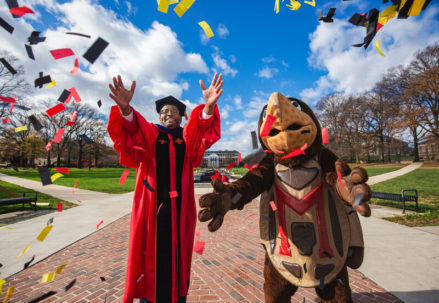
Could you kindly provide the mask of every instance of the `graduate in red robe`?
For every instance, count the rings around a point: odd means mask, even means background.
[[[200,79],[200,84],[206,104],[197,106],[192,112],[185,126],[180,127],[185,108],[183,103],[171,96],[156,101],[156,109],[160,116],[160,124],[151,123],[129,105],[137,83],[133,81],[130,90],[125,89],[121,77],[113,78],[113,84],[109,85],[111,92],[109,96],[118,104],[111,109],[107,128],[115,148],[120,154],[120,162],[123,166],[136,168],[136,184],[131,218],[128,259],[124,302],[133,302],[133,298],[143,298],[142,302],[173,303],[185,302],[189,285],[191,262],[196,221],[196,208],[194,196],[193,168],[200,165],[205,150],[220,138],[220,118],[216,103],[222,92],[222,76],[215,75],[208,90]]]

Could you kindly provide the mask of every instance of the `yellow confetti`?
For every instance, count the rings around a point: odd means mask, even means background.
[[[175,4],[179,2],[179,0],[168,0],[169,4],[170,5]],[[157,4],[161,3],[160,2],[160,0],[157,0]]]
[[[6,281],[2,279],[0,279],[0,296],[3,296],[2,288],[4,284]]]
[[[27,126],[19,126],[21,127],[16,127],[15,130],[16,134],[18,132],[24,131],[27,131],[28,130]]]
[[[380,46],[380,40],[377,40],[376,44],[376,48],[378,52],[379,52],[381,56],[385,56],[385,54],[381,51]]]
[[[174,12],[180,17],[192,6],[195,1],[196,0],[183,0],[174,8]]]
[[[206,21],[202,21],[198,23],[203,29],[206,34],[207,37],[210,38],[214,36],[214,35],[209,25]]]
[[[314,7],[315,7],[315,0],[311,1],[313,2],[308,1],[304,1],[304,3],[308,4]]]
[[[396,16],[397,12],[398,5],[394,5],[392,6],[388,6],[384,11],[379,14],[378,23],[385,25],[388,21]]]
[[[297,10],[301,7],[301,3],[297,1],[294,0],[290,0],[290,5],[287,4],[286,6],[290,8],[290,10]]]
[[[3,227],[0,227],[0,229],[14,229],[11,227],[5,226],[1,226]]]
[[[52,82],[48,84],[45,88],[48,89],[52,87],[57,85],[58,84],[54,81],[56,80],[52,80]]]
[[[47,273],[43,274],[42,278],[41,283],[44,283],[53,281],[56,273],[54,272],[50,272],[52,273]]]
[[[10,298],[14,292],[14,288],[16,287],[12,286],[8,288],[8,290],[7,294],[2,303],[6,303]]]
[[[43,242],[50,231],[53,227],[53,225],[50,225],[43,228],[43,229],[37,238],[37,240]]]
[[[54,182],[61,177],[65,176],[64,175],[60,173],[57,173],[51,176],[51,178],[52,183]]]
[[[167,13],[168,12],[169,0],[159,0],[158,11],[165,13]]]
[[[279,0],[275,0],[275,4],[274,9],[276,12],[277,15],[279,12]]]
[[[427,0],[414,0],[413,4],[412,4],[410,9],[408,13],[408,16],[418,16],[424,5],[426,1]],[[402,5],[401,6],[402,8]]]
[[[32,242],[30,242],[25,248],[17,257],[18,258],[24,255],[29,248]]]
[[[55,272],[57,274],[61,274],[63,269],[68,265],[66,264],[62,264],[64,265],[59,266]]]

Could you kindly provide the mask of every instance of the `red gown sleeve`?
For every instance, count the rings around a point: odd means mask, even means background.
[[[133,109],[133,121],[131,122],[122,117],[118,106],[113,106],[111,109],[107,127],[108,132],[111,138],[114,143],[114,147],[120,155],[120,164],[127,167],[137,168],[141,162],[147,159],[146,155],[151,152],[152,144],[156,130],[154,124],[147,122],[145,118]]]
[[[198,167],[201,163],[205,150],[221,138],[220,123],[220,118],[218,108],[215,104],[213,116],[207,119],[203,119],[201,115],[205,105],[204,104],[198,106],[192,111],[187,123],[184,127],[183,134],[186,145],[186,152],[190,158],[192,167]]]

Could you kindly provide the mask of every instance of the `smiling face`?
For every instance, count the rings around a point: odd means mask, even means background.
[[[269,135],[261,138],[264,145],[271,151],[281,151],[287,154],[295,149],[299,149],[306,144],[309,148],[313,144],[317,136],[318,127],[312,117],[304,111],[305,105],[295,100],[291,100],[279,93],[276,92],[271,95],[266,109],[262,115],[262,122],[260,125],[259,133],[263,131],[267,119],[265,118],[269,115],[276,117],[276,121],[272,125]],[[302,104],[304,108],[302,110]],[[307,107],[306,109],[310,111]]]
[[[179,127],[182,121],[182,117],[180,116],[179,111],[177,107],[173,105],[166,105],[161,108],[160,113],[159,119],[162,126],[164,126],[169,129],[174,129]]]

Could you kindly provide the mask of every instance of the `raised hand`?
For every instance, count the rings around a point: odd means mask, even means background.
[[[109,94],[109,97],[113,99],[119,107],[120,111],[121,109],[122,114],[126,115],[130,114],[131,109],[129,104],[133,96],[135,90],[136,84],[135,80],[134,82],[133,80],[131,86],[130,90],[125,89],[125,88],[120,75],[118,75],[117,78],[113,76],[113,81],[114,87],[110,82],[109,87],[112,93]]]
[[[362,216],[369,217],[371,213],[370,207],[366,202],[370,200],[371,196],[371,189],[366,183],[368,179],[368,175],[365,169],[361,167],[355,167],[352,171],[350,168],[343,160],[339,159],[335,162],[336,170],[340,172],[342,186],[337,176],[336,190],[341,199],[346,202],[352,205]]]
[[[213,111],[216,103],[221,95],[223,91],[221,88],[223,84],[222,75],[221,73],[217,79],[218,73],[215,73],[210,86],[207,90],[206,88],[203,81],[201,80],[199,81],[201,89],[202,89],[203,96],[206,102],[205,111],[209,115],[213,114]]]
[[[208,230],[212,232],[216,231],[222,224],[224,216],[230,209],[232,205],[232,193],[230,189],[222,183],[219,179],[215,178],[212,182],[214,188],[214,192],[212,193],[202,195],[199,200],[199,205],[203,208],[199,211],[198,218],[202,223],[211,219],[212,219],[208,226]]]

